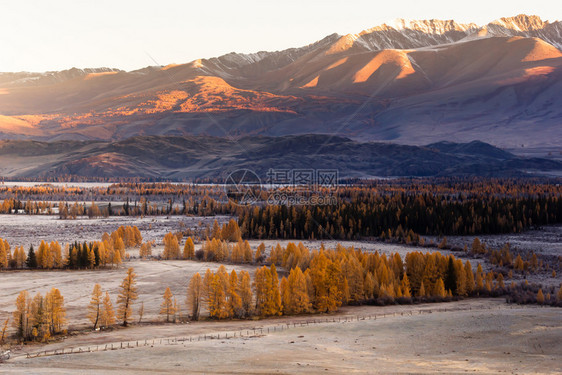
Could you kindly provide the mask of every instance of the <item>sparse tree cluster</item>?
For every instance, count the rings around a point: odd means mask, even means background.
[[[18,296],[16,302],[16,309],[13,313],[13,326],[16,332],[15,335],[20,341],[47,341],[54,335],[61,333],[66,322],[66,311],[64,305],[64,299],[59,290],[53,287],[44,297],[38,292],[32,299],[27,291],[22,291]]]
[[[101,286],[99,284],[95,284],[91,297],[90,303],[88,307],[88,318],[91,322],[95,331],[98,328],[106,328],[114,324],[115,324],[115,316],[111,299],[108,292],[103,293]]]
[[[142,242],[142,235],[136,226],[121,227],[110,234],[104,233],[101,241],[67,244],[63,249],[57,240],[49,243],[42,241],[36,251],[32,245],[26,253],[23,247],[16,247],[12,253],[10,245],[6,240],[0,239],[0,269],[19,269],[23,268],[34,269],[91,269],[110,266],[117,266],[122,263],[125,256],[125,248],[139,246]],[[144,253],[151,251],[150,244],[146,244],[144,249]]]

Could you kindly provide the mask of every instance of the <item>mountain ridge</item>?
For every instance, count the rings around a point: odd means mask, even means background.
[[[356,139],[423,145],[444,140],[464,143],[476,139],[487,139],[493,144],[504,148],[553,146],[562,143],[559,127],[562,114],[562,53],[558,47],[562,41],[561,22],[546,22],[537,17],[520,15],[492,22],[483,27],[451,21],[400,21],[400,30],[385,24],[348,37],[333,34],[307,46],[274,52],[258,52],[254,54],[232,54],[162,67],[149,67],[129,72],[108,68],[62,71],[35,76],[31,73],[0,73],[0,139],[74,140],[117,140],[139,135],[169,135],[204,134],[218,136],[266,135],[271,136],[314,133],[344,135]],[[380,49],[379,40],[389,42]]]
[[[269,169],[338,169],[340,178],[354,177],[441,176],[528,176],[549,174],[556,175],[562,171],[562,162],[537,158],[522,158],[479,141],[462,144],[450,142],[423,146],[412,146],[373,142],[359,142],[343,137],[332,137],[325,135],[302,135],[274,137],[243,137],[236,140],[218,137],[200,136],[139,136],[116,142],[96,141],[63,141],[49,142],[0,140],[0,176],[12,178],[55,178],[72,176],[87,177],[111,177],[118,176],[177,180],[205,178],[226,178],[228,174],[238,169],[251,169],[264,179]]]

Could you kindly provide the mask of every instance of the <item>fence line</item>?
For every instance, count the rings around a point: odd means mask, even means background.
[[[206,334],[138,340],[134,340],[93,346],[75,347],[24,353],[16,355],[12,355],[12,358],[35,358],[39,357],[85,353],[114,350],[119,350],[158,345],[176,345],[189,342],[238,338],[250,338],[262,336],[269,333],[286,331],[286,330],[308,326],[311,324],[325,324],[344,323],[363,320],[375,320],[388,317],[403,316],[413,316],[417,310],[417,315],[439,312],[468,311],[466,309],[456,308],[440,308],[436,309],[425,309],[404,311],[391,313],[360,315],[351,315],[335,317],[315,318],[311,320],[303,320],[295,322],[284,322],[266,326],[247,329]],[[492,306],[480,306],[477,310],[485,310],[496,309]],[[497,309],[514,309],[514,306],[505,306],[499,305]],[[468,310],[473,310],[470,306]]]

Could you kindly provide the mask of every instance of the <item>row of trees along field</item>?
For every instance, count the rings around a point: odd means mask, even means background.
[[[488,179],[446,179],[440,180],[400,179],[391,181],[372,181],[340,186],[333,194],[337,197],[337,206],[302,206],[292,207],[280,206],[240,207],[229,201],[220,187],[208,186],[163,184],[117,184],[102,188],[20,187],[0,187],[0,196],[4,197],[0,212],[5,213],[17,212],[19,207],[29,213],[52,212],[48,202],[64,198],[59,204],[62,219],[88,214],[91,218],[99,215],[200,215],[231,214],[237,216],[245,238],[326,238],[347,239],[378,236],[397,237],[404,233],[440,235],[518,232],[528,227],[562,222],[562,186],[544,180]],[[118,199],[125,204],[100,208],[96,201],[108,202],[110,197]],[[89,208],[84,204],[68,203],[74,199],[87,200],[93,201]],[[261,199],[266,200],[271,191],[265,189],[259,192]]]
[[[209,317],[215,319],[245,318],[332,312],[337,311],[340,306],[348,304],[397,302],[408,303],[414,300],[437,301],[446,300],[454,296],[482,294],[487,295],[497,295],[506,292],[501,273],[496,278],[491,272],[485,275],[479,265],[475,275],[468,260],[465,264],[451,255],[408,253],[404,262],[397,253],[390,258],[339,247],[335,250],[315,251],[309,267],[303,272],[297,264],[280,280],[274,263],[269,267],[263,266],[255,270],[253,280],[248,272],[231,270],[230,275],[222,264],[215,273],[208,268],[203,277],[198,273],[194,274],[189,282],[186,293],[186,303],[190,320],[198,320],[204,308]],[[23,341],[48,341],[51,336],[63,332],[63,326],[67,323],[63,297],[58,289],[54,288],[43,298],[39,293],[32,299],[27,291],[21,291],[16,300],[16,308],[12,315],[16,339]],[[117,300],[118,309],[115,314],[109,293],[103,291],[99,284],[95,284],[87,310],[87,316],[93,329],[108,328],[117,323],[127,326],[133,321],[133,305],[139,296],[134,269],[130,267],[121,284]],[[159,313],[166,322],[175,322],[182,319],[179,303],[168,286],[163,294]],[[532,298],[537,303],[562,304],[562,287],[554,297],[538,288]],[[4,342],[9,319],[3,325],[1,341]],[[144,314],[144,303],[141,303],[138,313],[140,323]],[[528,294],[530,288],[523,286],[518,289]],[[513,292],[517,287],[512,283],[510,288]]]
[[[62,201],[67,202],[109,202],[113,201],[122,202],[129,200],[130,207],[140,207],[141,213],[147,214],[155,206],[149,201],[160,202],[174,202],[190,210],[197,206],[197,202],[201,202],[208,198],[219,202],[224,196],[224,190],[223,186],[213,185],[176,184],[170,183],[119,183],[106,186],[64,186],[47,184],[32,186],[16,186],[0,185],[0,199],[6,200],[6,206],[0,205],[3,213],[12,213],[4,209],[10,204],[12,209],[24,210],[28,201],[32,203],[41,201],[45,203]]]
[[[222,262],[226,261],[237,264],[258,264],[262,263],[275,264],[279,267],[292,268],[297,265],[304,269],[310,264],[312,253],[300,243],[296,245],[290,242],[287,248],[283,248],[278,244],[270,250],[269,256],[266,256],[266,249],[263,243],[258,246],[255,252],[251,249],[249,242],[241,239],[241,231],[235,220],[231,219],[228,223],[221,225],[215,220],[210,232],[212,237],[205,240],[199,250],[195,251],[194,242],[190,236],[186,239],[182,252],[180,246],[182,239],[181,233],[171,233],[166,234],[163,241],[164,245],[164,251],[162,255],[163,259],[186,259],[203,261]],[[465,251],[476,257],[487,257],[492,264],[502,268],[511,275],[511,271],[522,272],[536,271],[541,267],[556,274],[554,270],[550,270],[548,264],[542,264],[535,253],[526,254],[525,259],[518,254],[514,256],[510,250],[509,244],[505,244],[501,249],[494,249],[486,247],[479,239],[475,238],[470,248],[466,247]],[[141,250],[141,257],[147,257],[151,255],[150,244],[147,243],[148,251]],[[437,248],[447,249],[447,240],[445,236]]]
[[[66,311],[64,304],[64,298],[58,289],[53,288],[44,297],[38,292],[32,299],[29,293],[25,290],[19,293],[15,305],[16,309],[12,314],[12,325],[15,331],[14,336],[21,341],[40,341],[47,342],[54,335],[67,332],[62,328],[67,324]],[[120,291],[117,298],[117,316],[114,311],[110,295],[106,290],[105,295],[99,284],[95,284],[90,303],[87,309],[87,318],[92,322],[94,330],[98,328],[107,328],[115,324],[118,318],[125,327],[130,322],[132,314],[132,302],[137,299],[136,276],[133,269],[129,268],[120,286]],[[2,337],[2,342],[4,341],[9,320],[6,320],[3,326]]]
[[[12,254],[10,244],[5,240],[0,239],[0,270],[9,268],[16,269],[26,268],[33,269],[59,269],[63,268],[76,269],[88,269],[120,265],[125,256],[125,249],[142,245],[142,236],[137,226],[122,226],[110,234],[104,232],[101,241],[68,244],[63,248],[56,240],[49,243],[42,241],[36,251],[32,245],[27,253],[22,247],[15,247]]]
[[[517,233],[528,227],[562,222],[562,196],[553,196],[523,197],[519,198],[490,196],[486,195],[470,198],[460,196],[442,196],[428,193],[420,195],[403,193],[391,195],[381,195],[366,189],[360,194],[353,194],[344,199],[339,199],[337,206],[282,206],[244,207],[238,209],[239,223],[243,236],[248,238],[347,239],[358,239],[362,237],[391,237],[399,235],[395,231],[411,232],[424,235],[466,235],[502,233]]]

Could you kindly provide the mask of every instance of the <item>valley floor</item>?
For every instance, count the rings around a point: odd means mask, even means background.
[[[175,325],[145,325],[105,332],[74,336],[60,343],[54,343],[41,347],[26,347],[25,351],[83,348],[113,344],[116,348],[121,341],[140,340],[141,346],[127,349],[26,358],[24,351],[14,351],[12,359],[0,366],[0,373],[21,374],[43,374],[66,373],[94,374],[195,373],[218,374],[234,373],[249,374],[351,373],[366,374],[440,373],[453,374],[475,373],[482,374],[512,373],[521,374],[548,374],[561,372],[560,357],[562,350],[562,315],[560,309],[548,307],[507,305],[500,299],[473,299],[448,303],[378,307],[374,306],[346,307],[335,315],[293,317],[253,321],[203,322]],[[203,335],[215,335],[214,339],[195,341],[166,341],[171,337],[191,337],[195,340]],[[154,344],[143,345],[144,340],[154,340]],[[303,324],[316,319],[316,324]]]

